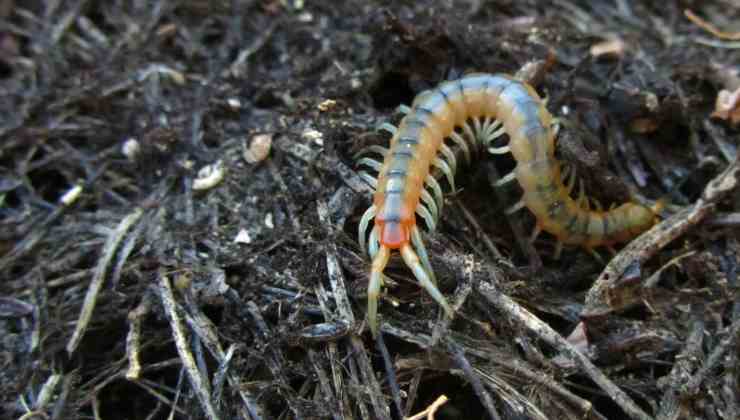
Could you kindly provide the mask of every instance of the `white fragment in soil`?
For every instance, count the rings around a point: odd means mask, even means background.
[[[327,99],[319,103],[317,107],[320,111],[324,112],[329,111],[335,108],[337,104],[336,100],[331,99]]]
[[[351,89],[356,90],[362,87],[362,82],[357,78],[352,78],[350,81],[350,85]]]
[[[267,213],[267,214],[265,217],[264,222],[265,226],[271,229],[273,229],[274,228],[273,217],[272,213]]]
[[[323,146],[323,134],[320,132],[314,129],[306,129],[301,135],[303,139],[314,142],[316,144],[320,146]]]
[[[231,98],[227,99],[227,101],[228,106],[234,111],[239,110],[242,108],[242,104],[240,100],[237,98]]]
[[[193,182],[193,190],[199,191],[213,188],[221,182],[225,174],[225,170],[221,160],[213,164],[204,166],[198,173],[197,177]]]
[[[74,203],[79,197],[83,189],[81,185],[75,185],[62,195],[59,201],[62,205],[68,206]]]
[[[130,139],[125,140],[122,146],[122,152],[125,157],[130,161],[135,161],[141,150],[141,146],[137,139],[133,138],[128,138]]]
[[[241,229],[236,236],[233,242],[236,243],[243,244],[247,244],[251,243],[253,239],[252,238],[249,233],[246,229]]]
[[[253,164],[264,160],[270,153],[273,135],[271,134],[258,134],[253,137],[248,147],[245,147],[243,151],[243,156],[246,162]]]
[[[165,65],[159,64],[153,64],[140,71],[137,77],[138,81],[142,82],[149,78],[152,74],[156,74],[167,77],[171,80],[178,85],[184,85],[186,81],[184,74],[176,70]]]

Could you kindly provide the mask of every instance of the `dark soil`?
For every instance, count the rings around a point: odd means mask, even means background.
[[[194,0],[172,1],[0,0],[0,418],[398,419],[422,412],[443,394],[449,400],[435,412],[436,419],[739,419],[740,411],[740,300],[738,280],[740,205],[737,194],[740,108],[732,117],[713,114],[720,90],[740,95],[740,7],[731,0],[699,2],[486,1],[406,1]],[[555,239],[544,233],[530,246],[525,240],[535,220],[525,210],[506,218],[503,210],[516,201],[521,191],[494,189],[491,183],[514,166],[510,157],[481,154],[457,175],[458,192],[448,195],[438,230],[424,236],[443,292],[458,310],[448,321],[400,260],[392,260],[380,305],[382,339],[373,339],[365,322],[368,258],[358,249],[358,219],[371,203],[370,189],[357,174],[354,155],[368,145],[386,145],[390,136],[377,127],[401,119],[396,109],[424,90],[472,71],[516,74],[534,85],[560,123],[557,157],[576,169],[589,195],[606,204],[665,199],[664,223],[616,253],[566,248],[559,260],[552,257]],[[724,33],[713,33],[683,12],[686,7]]]

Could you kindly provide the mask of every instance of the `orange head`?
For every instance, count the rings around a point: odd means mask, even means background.
[[[376,224],[379,228],[379,242],[383,245],[390,249],[399,249],[410,241],[410,233],[413,222],[409,223],[404,223],[404,221],[389,220],[376,220]]]

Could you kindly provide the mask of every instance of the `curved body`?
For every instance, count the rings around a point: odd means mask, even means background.
[[[578,245],[589,249],[628,240],[655,224],[654,209],[630,202],[608,211],[592,210],[582,188],[575,199],[571,195],[575,182],[575,171],[563,171],[554,156],[556,129],[551,115],[534,89],[525,83],[506,75],[472,74],[457,80],[446,82],[417,96],[412,106],[397,128],[387,128],[394,133],[388,150],[373,149],[384,156],[383,164],[366,158],[359,161],[379,170],[373,204],[363,217],[360,227],[360,241],[364,248],[364,235],[370,218],[374,218],[374,227],[370,235],[369,249],[373,260],[373,273],[384,268],[391,250],[398,249],[422,285],[451,314],[449,307],[434,285],[434,276],[418,232],[416,214],[421,216],[433,230],[443,203],[437,180],[431,175],[431,168],[436,165],[452,184],[457,162],[445,139],[461,147],[466,157],[470,158],[469,145],[476,149],[482,145],[495,154],[511,153],[517,164],[513,172],[503,177],[499,185],[517,180],[523,191],[522,199],[508,210],[512,212],[526,206],[538,220],[533,238],[543,229],[558,239],[558,254],[562,244]],[[369,300],[376,300],[381,276],[371,274]],[[375,303],[369,301],[369,317],[375,334]],[[495,147],[494,142],[505,133],[509,136],[508,144]]]

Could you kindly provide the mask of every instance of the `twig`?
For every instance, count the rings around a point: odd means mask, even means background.
[[[377,335],[376,345],[382,356],[389,386],[390,388],[394,403],[399,414],[404,413],[403,406],[401,400],[399,387],[390,355],[382,337],[382,333]]]
[[[515,323],[528,330],[552,346],[557,350],[569,357],[598,385],[633,419],[648,420],[653,419],[646,413],[625,393],[610,380],[585,356],[564,338],[544,322],[487,282],[480,282],[478,289],[483,296],[496,308],[510,317]]]
[[[684,14],[688,19],[701,28],[706,31],[710,33],[716,37],[722,39],[734,41],[740,40],[740,32],[726,32],[720,30],[710,23],[696,15],[689,9],[685,9]]]
[[[205,378],[203,373],[199,371],[194,358],[189,348],[188,341],[184,327],[177,311],[176,304],[172,288],[168,277],[162,273],[159,274],[159,292],[162,305],[169,321],[178,354],[183,364],[183,367],[187,373],[194,392],[200,403],[208,419],[215,420],[220,418],[210,398],[210,392],[207,386],[207,378]]]
[[[134,310],[130,311],[128,315],[129,331],[126,338],[126,353],[129,365],[125,377],[130,380],[134,380],[138,379],[141,371],[141,365],[139,361],[141,328],[142,319],[148,314],[151,306],[150,298],[150,294],[145,293],[139,305]]]
[[[685,396],[696,394],[698,388],[706,378],[709,372],[717,366],[726,352],[740,340],[740,319],[736,319],[727,329],[727,335],[714,349],[707,359],[706,363],[698,369],[698,371],[690,379],[682,392]]]
[[[665,381],[667,387],[660,402],[660,410],[656,416],[656,420],[674,420],[678,418],[681,412],[681,407],[676,384],[682,383],[691,370],[692,362],[699,359],[702,354],[701,348],[704,331],[704,323],[700,320],[694,320],[691,332],[682,351],[675,357],[676,361]]]
[[[97,301],[98,294],[102,288],[107,270],[118,246],[124,238],[127,231],[135,224],[136,224],[143,214],[142,208],[137,208],[131,214],[127,215],[111,233],[108,237],[103,248],[103,255],[98,264],[84,300],[80,315],[73,334],[66,347],[67,353],[71,355],[75,351],[87,328]]]
[[[445,395],[441,395],[431,404],[427,408],[420,412],[414,415],[409,417],[405,417],[404,420],[420,420],[426,417],[427,420],[433,420],[435,419],[434,415],[439,407],[445,404],[449,400]]]
[[[486,409],[492,420],[500,420],[501,418],[496,409],[493,401],[489,393],[483,386],[478,375],[465,357],[464,353],[461,350],[454,342],[448,340],[447,347],[458,367],[465,373],[465,376],[472,386],[480,401]]]

